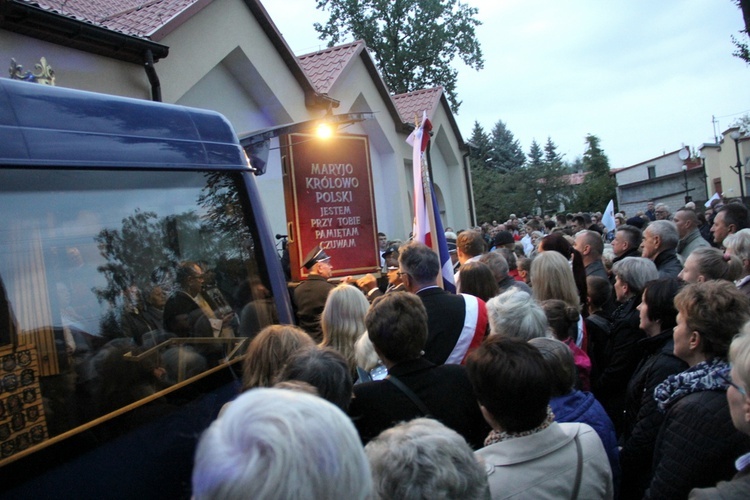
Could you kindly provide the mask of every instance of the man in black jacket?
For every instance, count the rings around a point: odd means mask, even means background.
[[[317,245],[306,257],[304,266],[309,272],[308,278],[295,288],[294,295],[298,325],[306,331],[316,342],[322,341],[322,331],[320,323],[320,317],[323,310],[329,293],[335,286],[327,281],[332,275],[333,268],[330,262],[330,257]]]
[[[481,447],[490,429],[483,418],[464,367],[459,365],[435,365],[421,355],[427,336],[427,313],[420,299],[411,293],[392,293],[377,299],[370,308],[365,320],[368,334],[377,354],[388,370],[389,376],[385,380],[362,383],[354,386],[354,395],[349,412],[364,444],[380,434],[384,430],[404,421],[419,417],[432,417],[461,434],[474,449]]]
[[[676,251],[679,240],[679,234],[677,228],[673,222],[666,220],[655,220],[644,230],[642,257],[652,260],[656,266],[659,273],[659,278],[677,278],[682,269],[682,265],[679,260]]]

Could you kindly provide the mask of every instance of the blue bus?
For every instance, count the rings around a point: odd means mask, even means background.
[[[0,79],[0,479],[0,496],[10,498],[188,498],[193,451],[200,433],[215,417],[221,406],[236,394],[242,355],[250,338],[269,323],[294,323],[286,282],[257,189],[254,171],[229,122],[218,113],[173,105]],[[191,287],[197,309],[186,311],[176,305]]]

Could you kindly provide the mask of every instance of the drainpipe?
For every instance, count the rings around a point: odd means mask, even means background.
[[[145,57],[146,59],[144,63],[145,70],[151,87],[152,100],[158,102],[162,102],[161,88],[159,79],[155,69],[155,65],[152,50],[148,48],[145,53]]]

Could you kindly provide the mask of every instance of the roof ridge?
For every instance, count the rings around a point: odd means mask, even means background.
[[[346,44],[337,45],[320,50],[311,52],[298,56],[296,57],[299,59],[308,58],[314,56],[319,55],[337,50],[341,50],[349,48],[360,44],[366,46],[365,41],[359,39],[352,42],[344,43]]]

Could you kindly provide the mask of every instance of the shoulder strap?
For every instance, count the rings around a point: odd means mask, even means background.
[[[417,395],[402,382],[397,378],[391,375],[390,375],[385,379],[389,381],[400,390],[415,404],[422,414],[426,417],[430,417],[430,411]]]
[[[579,438],[580,427],[576,430],[576,434],[574,440],[576,445],[577,459],[577,463],[576,476],[575,480],[574,487],[571,497],[573,500],[577,500],[581,484],[582,472],[583,461],[582,450]]]

